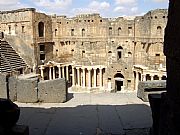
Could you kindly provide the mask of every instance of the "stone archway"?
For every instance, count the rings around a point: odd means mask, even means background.
[[[124,86],[124,76],[120,73],[118,73],[114,75],[115,85],[115,91],[122,91]]]

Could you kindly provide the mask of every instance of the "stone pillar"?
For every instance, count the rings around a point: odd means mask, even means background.
[[[142,81],[146,81],[146,75],[144,74],[142,74]]]
[[[80,68],[78,67],[76,67],[77,71],[77,85],[80,86]]]
[[[66,79],[69,80],[69,70],[67,69],[69,69],[67,65],[66,68]]]
[[[83,68],[83,88],[87,87],[86,86],[86,75],[85,68]]]
[[[59,77],[60,79],[61,77],[61,67],[62,66],[58,65]]]
[[[64,66],[62,66],[62,78],[65,78],[65,75]]]
[[[98,87],[97,86],[97,74],[96,70],[98,69],[94,68],[94,88]]]
[[[136,73],[136,77],[135,84],[135,90],[138,90],[139,76],[137,71]]]
[[[55,79],[55,67],[53,65],[53,79]]]
[[[51,71],[52,66],[50,66],[49,69],[49,80],[52,80],[52,69]]]
[[[100,84],[100,88],[104,87],[103,86],[102,81],[102,69],[104,68],[99,68],[100,72],[100,81],[99,79]]]
[[[109,90],[113,89],[111,88],[112,86],[111,81],[108,80],[108,90]]]
[[[73,65],[72,68],[72,86],[75,86],[75,73]]]
[[[153,76],[155,75],[150,75],[150,80],[153,80]]]
[[[91,70],[92,69],[88,68],[88,84],[89,82],[88,88],[91,88]]]
[[[40,67],[41,75],[42,80],[44,80],[44,70],[43,72],[44,68],[43,66]]]

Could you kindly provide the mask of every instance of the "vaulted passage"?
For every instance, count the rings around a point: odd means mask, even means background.
[[[115,90],[117,91],[121,91],[124,84],[123,80],[124,82],[124,77],[121,73],[117,73],[114,77],[115,81]]]

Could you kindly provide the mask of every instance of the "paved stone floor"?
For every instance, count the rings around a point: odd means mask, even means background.
[[[30,135],[102,135],[138,135],[148,135],[148,131],[152,124],[151,111],[148,103],[145,103],[136,97],[136,93],[69,93],[68,98],[69,98],[68,102],[64,103],[39,103],[33,104],[17,103],[21,108],[21,114],[19,119],[18,124],[24,124],[29,126],[30,130]]]

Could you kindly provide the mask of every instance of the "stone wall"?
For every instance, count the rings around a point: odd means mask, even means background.
[[[67,91],[67,85],[65,79],[58,79],[54,80],[42,81],[40,81],[40,83],[38,78],[19,78],[14,76],[8,78],[8,85],[7,84],[6,79],[6,75],[4,75],[0,74],[0,98],[7,98],[7,94],[8,92],[9,97],[12,101],[16,101],[20,102],[27,103],[44,102],[49,103],[47,102],[52,102],[61,103],[66,101]]]
[[[7,98],[7,88],[6,75],[2,74],[0,74],[0,98]]]
[[[17,101],[20,102],[37,102],[38,100],[38,79],[36,78],[32,79],[21,79],[17,81]]]
[[[49,103],[51,102],[56,103],[54,102],[61,103],[66,101],[66,98],[67,88],[65,79],[55,79],[57,80],[42,81],[38,83],[38,98],[40,102],[45,102]]]
[[[105,77],[103,81],[107,84],[106,80],[111,79],[112,84],[114,83],[113,78],[118,72],[122,72],[125,77],[125,88],[133,90],[134,89],[133,84],[134,80],[133,71],[133,65],[141,65],[145,66],[151,70],[156,70],[159,68],[165,67],[166,63],[164,54],[163,53],[163,34],[167,19],[167,9],[159,9],[150,11],[142,16],[127,18],[129,17],[108,18],[104,18],[97,14],[84,14],[69,18],[65,16],[58,16],[54,15],[50,16],[43,13],[36,12],[36,9],[26,9],[16,10],[4,12],[0,12],[0,21],[1,31],[5,32],[5,36],[7,40],[27,63],[29,67],[38,73],[38,66],[48,63],[48,61],[53,61],[57,63],[69,63],[74,65],[87,66],[96,66],[100,65],[107,67],[105,71]],[[43,24],[43,36],[39,36],[39,23]],[[40,50],[40,45],[44,46],[45,50]],[[24,26],[24,32],[21,31]],[[13,18],[17,17],[17,21]],[[48,74],[48,70],[44,75]],[[10,29],[12,33],[9,33]]]
[[[138,86],[137,97],[138,97],[144,101],[148,101],[148,94],[157,93],[161,93],[166,91],[166,80],[156,80],[154,81],[147,81],[139,82]],[[151,90],[145,90],[147,89],[153,89]]]
[[[14,77],[10,77],[8,78],[9,90],[9,98],[13,101],[17,101],[17,81],[18,81],[16,77],[17,76],[12,76]]]

